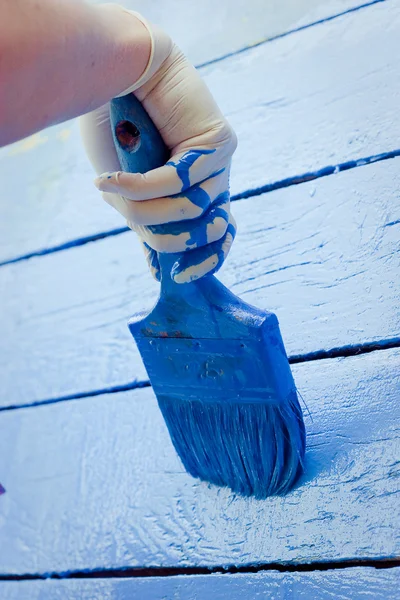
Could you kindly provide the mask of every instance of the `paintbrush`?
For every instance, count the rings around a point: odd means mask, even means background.
[[[129,323],[130,330],[137,344],[175,448],[186,470],[193,476],[220,486],[229,486],[234,492],[259,498],[288,492],[303,471],[305,446],[305,428],[294,382],[280,332],[277,318],[273,313],[258,309],[240,300],[212,275],[189,283],[177,284],[170,278],[171,269],[176,260],[176,254],[159,253],[161,272],[161,292],[156,306],[148,313],[134,316]],[[111,117],[114,139],[122,169],[129,172],[145,172],[166,164],[169,154],[159,133],[139,101],[132,94],[112,101]]]

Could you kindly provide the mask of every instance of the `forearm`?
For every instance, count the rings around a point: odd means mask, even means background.
[[[0,0],[0,6],[3,16],[0,21],[0,146],[13,142],[48,126],[83,114],[100,106],[130,86],[145,70],[150,54],[150,38],[146,29],[140,21],[120,7],[112,5],[91,6],[77,0]]]

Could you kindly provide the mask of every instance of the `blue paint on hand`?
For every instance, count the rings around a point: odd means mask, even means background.
[[[173,279],[183,272],[194,266],[199,266],[212,256],[217,256],[217,262],[210,273],[215,273],[222,265],[226,257],[236,233],[236,228],[230,221],[229,209],[223,208],[229,206],[230,195],[228,190],[220,193],[214,201],[207,192],[201,186],[204,182],[219,175],[226,170],[223,168],[213,173],[205,180],[190,186],[190,179],[189,172],[190,168],[201,155],[212,154],[216,150],[190,150],[176,163],[170,160],[167,164],[175,168],[182,182],[182,188],[181,192],[170,197],[182,197],[182,191],[187,199],[203,211],[201,215],[195,219],[187,219],[156,225],[150,225],[146,227],[151,234],[157,236],[178,236],[187,233],[189,236],[186,242],[187,248],[180,259],[175,262],[171,275]],[[208,226],[214,224],[217,218],[222,218],[226,224],[227,228],[220,239],[209,244],[208,236],[209,232]],[[158,281],[161,277],[160,268],[157,252],[151,249],[149,244],[145,243],[148,263],[153,274]],[[230,234],[230,243],[226,243]]]
[[[165,165],[172,166],[175,168],[178,175],[182,182],[182,187],[181,192],[185,191],[185,190],[190,188],[190,184],[189,169],[202,155],[206,155],[214,153],[216,149],[212,149],[208,150],[204,149],[202,150],[190,150],[181,157],[177,163],[175,163],[172,161],[168,161]]]
[[[153,235],[170,235],[177,236],[183,233],[189,233],[190,237],[187,243],[188,247],[200,247],[207,244],[207,226],[215,221],[216,217],[222,217],[228,224],[229,218],[229,213],[221,207],[229,202],[229,193],[226,191],[218,196],[203,215],[196,219],[184,220],[158,225],[150,225],[146,227]]]

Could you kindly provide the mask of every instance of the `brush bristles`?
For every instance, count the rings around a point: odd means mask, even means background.
[[[286,402],[279,405],[256,403],[217,402],[211,403],[164,397],[160,397],[158,401],[171,436],[172,441],[187,471],[193,476],[220,486],[228,486],[236,493],[247,496],[253,495],[259,499],[287,493],[293,486],[303,470],[305,447],[305,430],[301,411],[296,392]]]

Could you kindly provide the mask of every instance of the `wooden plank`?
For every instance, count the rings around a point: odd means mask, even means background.
[[[151,389],[0,413],[0,471],[6,492],[0,500],[2,515],[0,522],[0,573],[16,574],[63,572],[87,569],[138,567],[230,566],[237,565],[396,558],[400,553],[399,517],[399,438],[400,348],[348,358],[306,362],[295,366],[294,372],[297,384],[311,412],[313,421],[307,418],[308,444],[306,474],[298,488],[285,497],[258,501],[234,496],[227,490],[199,482],[186,474],[174,452]]]
[[[222,574],[187,576],[115,579],[57,580],[14,582],[0,582],[0,593],[3,600],[170,600],[227,600],[243,600],[267,599],[282,600],[330,600],[334,598],[342,600],[385,600],[397,598],[400,584],[400,568],[383,569],[355,568],[323,572],[289,573],[279,573],[275,571],[252,574]]]
[[[290,355],[389,338],[400,338],[397,282],[400,265],[398,238],[399,225],[389,225],[400,220],[400,158],[368,166],[236,203],[233,208],[239,225],[239,233],[230,258],[221,275],[222,280],[246,301],[275,311],[278,315],[287,349]],[[0,365],[2,388],[0,400],[2,407],[127,383],[135,378],[144,379],[146,375],[126,322],[133,313],[152,307],[157,295],[158,286],[151,278],[135,236],[128,233],[117,237],[0,269],[0,286],[3,291],[0,330],[0,351],[10,359]]]
[[[400,126],[397,116],[400,89],[396,75],[399,70],[398,35],[400,7],[396,2],[386,1],[263,45],[203,69],[202,73],[238,134],[239,144],[232,170],[232,193],[237,194],[254,187],[347,161],[396,149],[400,135]],[[0,204],[0,261],[22,255],[38,249],[125,225],[124,221],[99,199],[97,191],[92,184],[93,174],[81,147],[76,122],[46,132],[3,151],[1,161],[3,197],[9,200]]]

